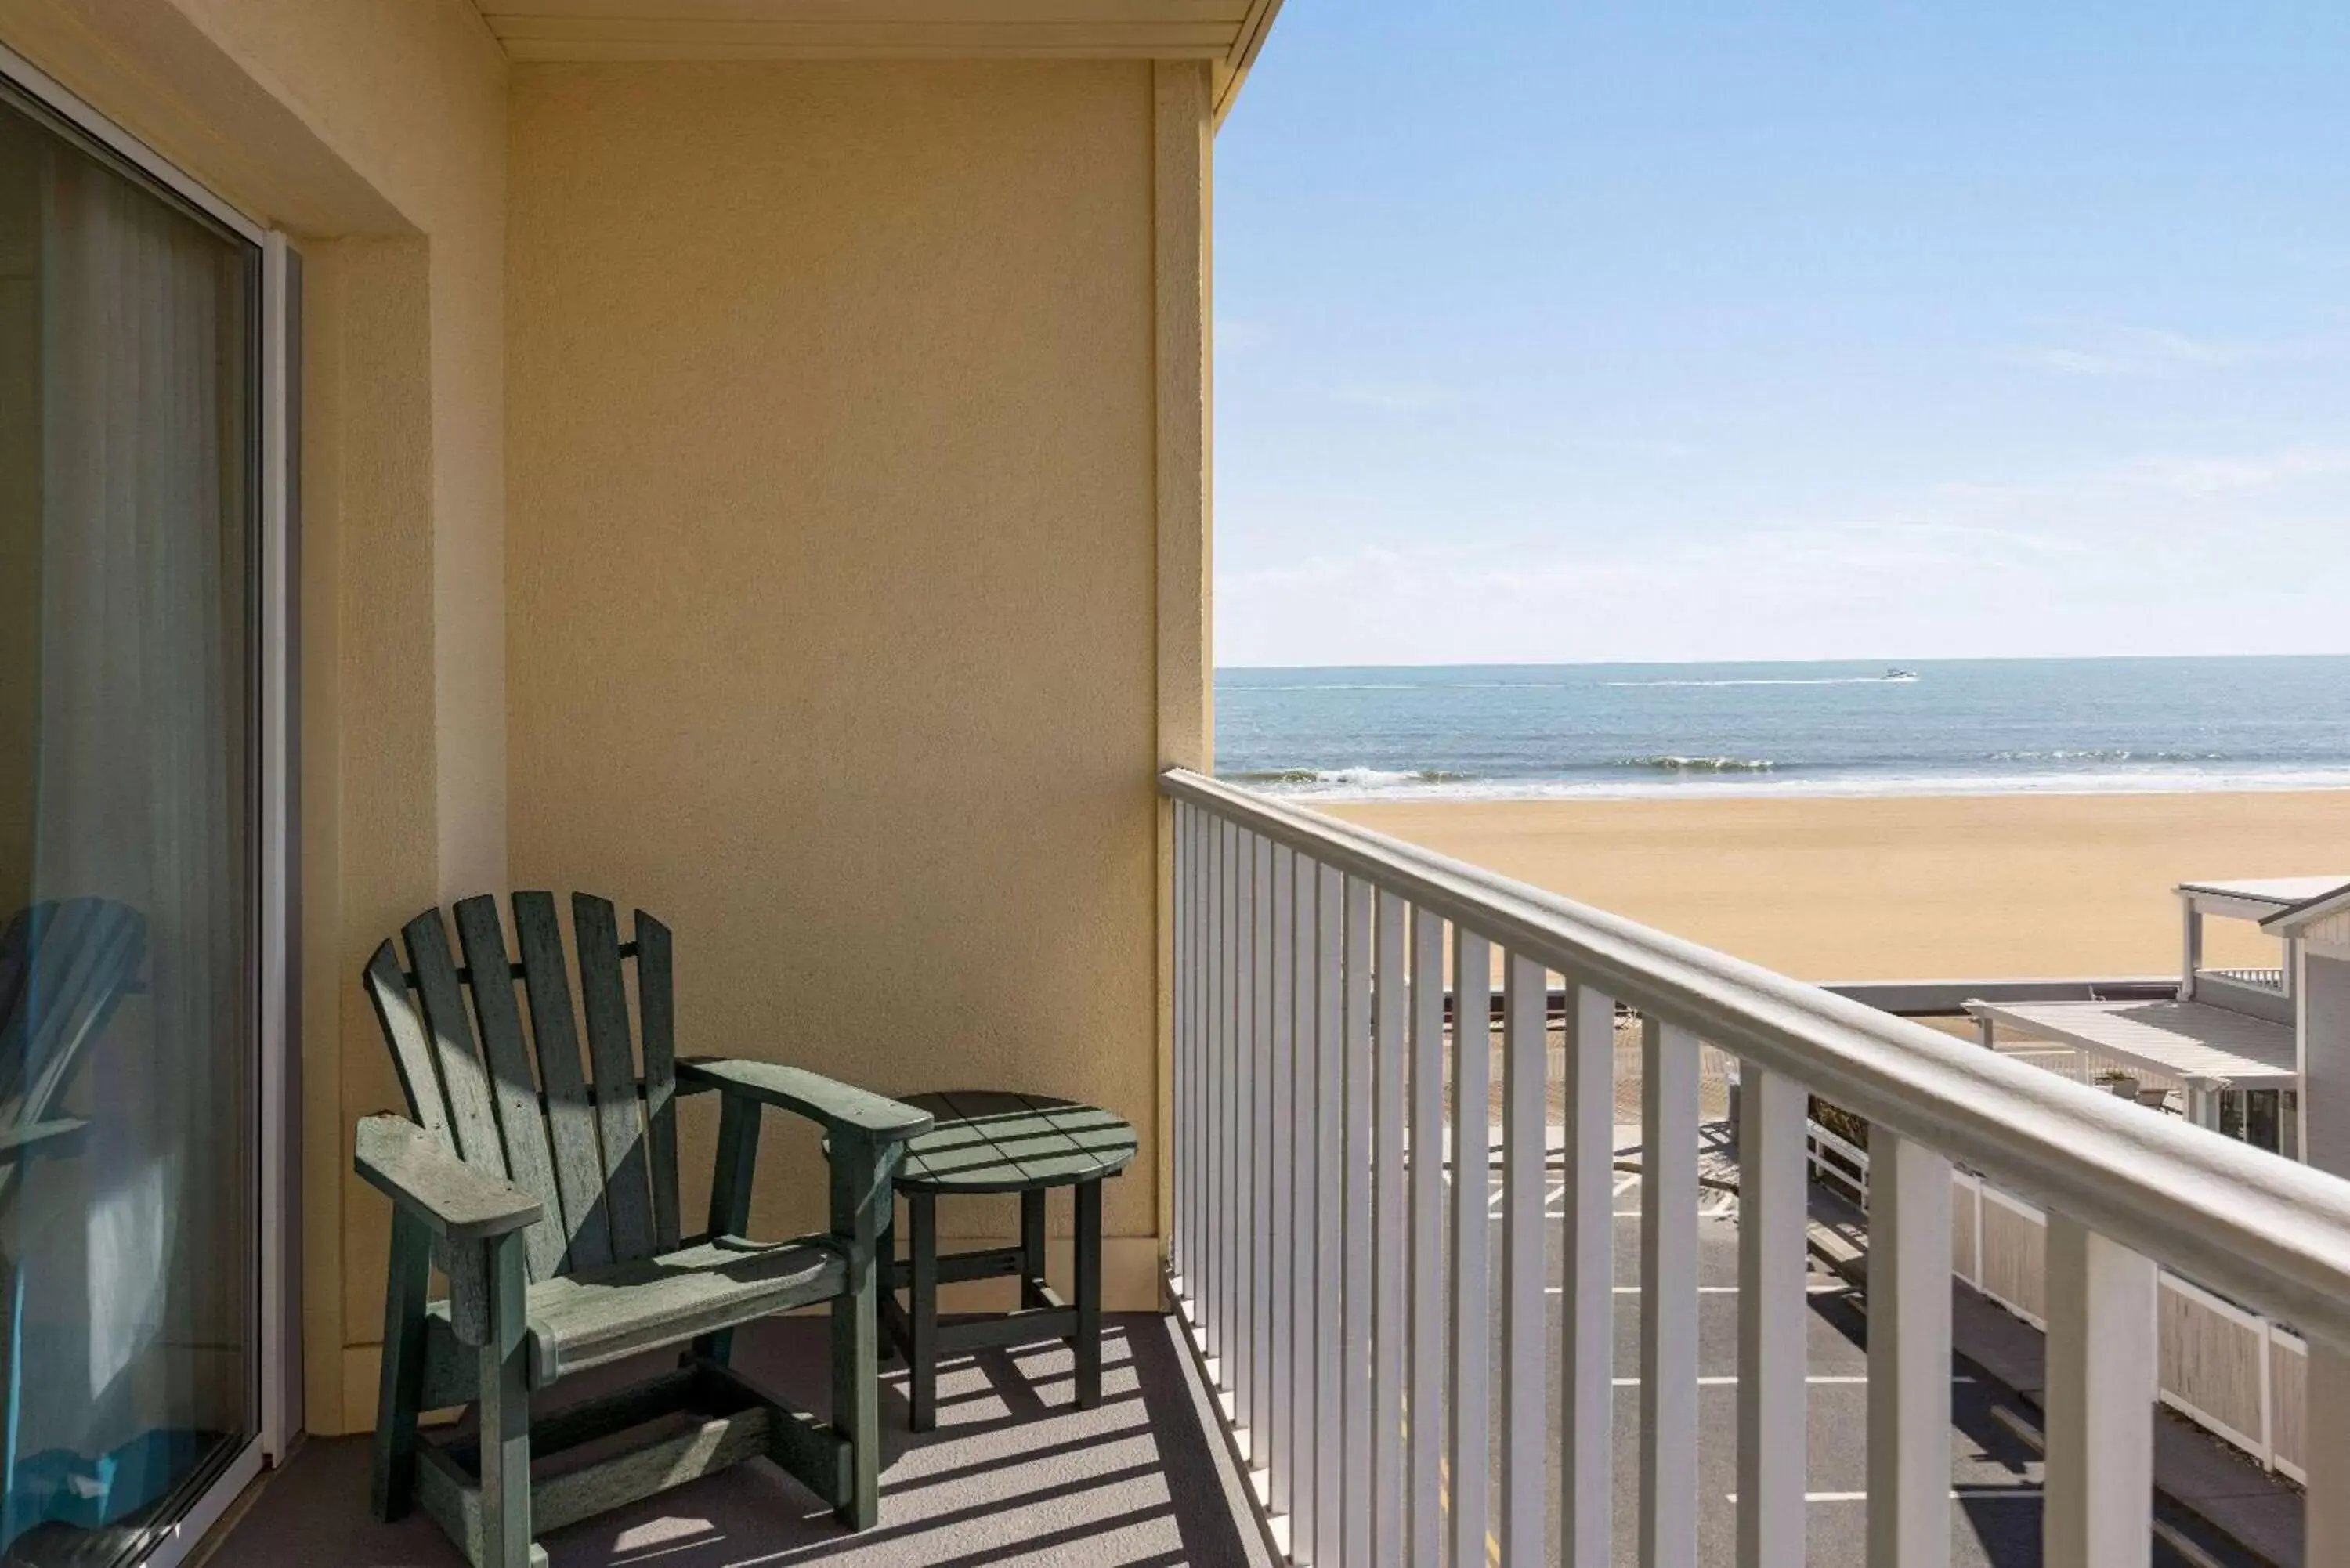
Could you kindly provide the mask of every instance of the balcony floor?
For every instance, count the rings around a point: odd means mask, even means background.
[[[1136,1314],[1107,1320],[1103,1405],[1087,1413],[1072,1407],[1072,1356],[1059,1343],[947,1359],[940,1370],[940,1428],[923,1436],[908,1432],[903,1367],[885,1363],[882,1407],[886,1440],[879,1527],[847,1536],[805,1490],[758,1459],[546,1538],[553,1568],[748,1568],[802,1563],[934,1568],[1013,1562],[1127,1568],[1264,1563],[1264,1552],[1235,1511],[1240,1493],[1221,1440],[1208,1426],[1197,1378],[1169,1318]],[[313,1439],[258,1490],[209,1561],[211,1568],[451,1568],[463,1558],[421,1512],[385,1526],[368,1513],[368,1438]],[[802,1317],[761,1324],[738,1336],[736,1366],[798,1403],[823,1410],[828,1382],[825,1324]]]

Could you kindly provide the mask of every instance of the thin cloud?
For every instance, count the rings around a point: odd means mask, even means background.
[[[2088,345],[2035,345],[2003,349],[2001,359],[2053,375],[2090,378],[2157,378],[2180,376],[2197,371],[2325,360],[2342,357],[2345,345],[2326,339],[2256,341],[2203,338],[2167,329],[2127,327],[2116,329]]]
[[[2262,454],[2234,456],[2157,456],[2142,458],[2126,469],[2122,476],[2131,483],[2188,495],[2205,496],[2264,489],[2296,481],[2350,472],[2350,448],[2295,447]]]
[[[1426,383],[1357,383],[1338,388],[1334,394],[1339,401],[1391,411],[1419,411],[1449,405],[1458,400],[1456,394],[1447,388]]]

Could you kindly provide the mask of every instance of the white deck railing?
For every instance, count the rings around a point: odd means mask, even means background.
[[[1161,778],[1174,804],[1175,1216],[1170,1282],[1280,1542],[1302,1564],[1542,1563],[1547,1504],[1557,1498],[1567,1564],[1607,1563],[1614,1529],[1613,1014],[1622,1001],[1644,1023],[1637,1519],[1628,1530],[1642,1564],[1695,1563],[1698,1470],[1698,1064],[1700,1041],[1742,1058],[1736,1492],[1738,1562],[1759,1568],[1802,1563],[1805,1539],[1805,1099],[1814,1090],[1872,1123],[1866,1496],[1869,1562],[1918,1568],[1947,1563],[1951,1537],[1950,1292],[1953,1158],[2047,1212],[2046,1559],[2073,1565],[2145,1564],[2149,1550],[2157,1261],[2302,1329],[2311,1341],[2309,1562],[2350,1562],[2350,1184],[1764,970],[1382,836],[1180,770]],[[1502,972],[1503,1085],[1498,1198],[1409,1151],[1488,1147],[1488,1050],[1448,1053],[1442,998],[1449,966],[1467,1020],[1485,1014],[1494,967]],[[1544,999],[1555,974],[1567,985],[1562,1171],[1545,1170]],[[1564,1231],[1563,1336],[1545,1332],[1544,1210],[1552,1180]],[[1548,1396],[1557,1390],[1562,1474],[1549,1474]]]

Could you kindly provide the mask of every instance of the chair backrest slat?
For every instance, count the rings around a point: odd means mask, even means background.
[[[422,1013],[411,992],[393,943],[389,939],[379,945],[363,973],[364,985],[383,1030],[411,1115],[419,1125],[445,1141],[451,1141],[451,1122]]]
[[[42,1058],[35,1032],[47,1033],[51,1023],[69,1003],[68,978],[71,969],[84,958],[84,933],[95,914],[96,899],[75,898],[36,905],[22,916],[27,932],[15,1000],[0,1022],[6,1033],[0,1040],[0,1094],[11,1099],[20,1097],[27,1086],[27,1074],[37,1070]]]
[[[75,951],[48,971],[51,990],[29,993],[26,1001],[39,1015],[29,1020],[21,1058],[11,1058],[7,1076],[21,1085],[5,1115],[12,1123],[46,1119],[54,1112],[68,1077],[78,1067],[84,1049],[101,1033],[133,981],[144,953],[145,919],[127,905],[89,898],[72,901],[88,906],[87,916],[71,934]],[[58,945],[57,935],[44,945]]]
[[[598,1126],[603,1147],[606,1175],[605,1195],[615,1262],[650,1256],[657,1243],[650,1211],[647,1149],[613,906],[606,898],[574,893],[573,907],[584,1012],[594,1068]]]
[[[593,1110],[583,1074],[568,971],[555,901],[547,891],[525,891],[514,894],[512,906],[529,1002],[532,1031],[546,1106],[552,1151],[568,1235],[568,1266],[576,1271],[611,1261],[609,1229],[604,1204],[605,1175]]]
[[[508,1172],[487,1077],[467,1013],[441,912],[436,909],[421,914],[403,928],[403,937],[446,1102],[458,1151],[469,1165],[504,1177]]]
[[[144,953],[145,919],[136,909],[111,900],[86,898],[35,905],[0,926],[0,1129],[51,1119],[91,1044],[102,1036],[123,997],[131,991]],[[0,1162],[0,1203],[11,1195],[25,1163],[13,1157]]]
[[[567,1232],[537,1089],[524,1041],[513,976],[495,898],[483,894],[454,905],[460,946],[471,981],[475,1018],[480,1029],[510,1179],[540,1200],[544,1213],[525,1233],[525,1262],[532,1280],[550,1279],[565,1272]]]
[[[39,928],[54,916],[55,905],[46,903],[20,910],[0,928],[0,1094],[12,1093],[22,1070],[22,1049],[29,1021],[20,1012],[31,977],[35,942]]]
[[[672,980],[671,931],[663,923],[640,909],[634,916],[641,1054],[654,1224],[658,1246],[666,1252],[680,1244],[674,1095],[674,994]]]

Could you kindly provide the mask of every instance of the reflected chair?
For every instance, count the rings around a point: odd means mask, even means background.
[[[135,992],[145,949],[146,921],[138,910],[111,899],[79,898],[36,904],[14,915],[0,929],[0,1220],[9,1213],[32,1163],[77,1153],[88,1123],[60,1112],[65,1097],[124,996]],[[19,1465],[24,1274],[16,1259],[0,1256],[0,1305],[7,1314],[0,1353],[5,1356],[5,1430],[0,1430],[0,1549],[50,1514],[56,1500],[67,1492],[68,1463]],[[57,1485],[26,1487],[19,1469],[54,1472]]]

